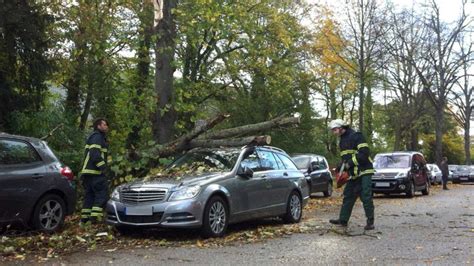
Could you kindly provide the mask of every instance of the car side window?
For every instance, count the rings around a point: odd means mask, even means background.
[[[297,168],[291,159],[290,159],[286,156],[282,154],[276,154],[280,159],[284,165],[286,169],[291,170],[297,170]]]
[[[282,161],[277,155],[278,154],[272,153],[277,163],[279,171],[280,170],[284,170],[286,169]]]
[[[260,171],[261,167],[260,166],[260,162],[256,151],[255,150],[253,151],[244,157],[244,158],[241,162],[241,166],[242,168],[247,167],[251,169],[252,171],[257,172],[255,171]]]
[[[20,141],[2,139],[0,142],[0,165],[26,164],[37,162],[42,160],[41,159],[36,151],[28,144],[24,142]]]
[[[261,168],[262,171],[279,169],[279,168],[274,156],[273,156],[272,152],[266,151],[258,151],[258,155],[260,159],[260,162],[262,169]]]
[[[320,166],[318,160],[317,162],[317,157],[315,160],[314,158],[312,162],[311,163],[311,170],[314,171],[320,170]]]
[[[319,166],[321,170],[323,169],[327,169],[328,167],[326,163],[326,160],[322,159],[324,158],[319,158]]]

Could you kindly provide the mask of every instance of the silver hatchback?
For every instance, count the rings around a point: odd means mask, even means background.
[[[138,227],[201,228],[204,237],[218,237],[224,235],[228,224],[266,217],[280,216],[287,223],[297,223],[301,220],[303,207],[309,199],[308,187],[304,176],[296,167],[294,163],[282,149],[266,146],[247,146],[243,148],[195,149],[179,158],[168,167],[164,176],[150,180],[143,180],[118,186],[113,192],[107,206],[107,222],[116,226],[117,230],[126,231]]]

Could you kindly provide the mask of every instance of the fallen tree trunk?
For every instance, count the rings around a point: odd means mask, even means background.
[[[271,142],[271,137],[267,135],[262,136],[254,136],[238,138],[226,139],[217,139],[213,140],[205,139],[195,139],[190,142],[190,149],[200,147],[206,148],[229,147],[238,147],[247,145],[251,144],[258,145],[269,145]]]
[[[244,136],[249,134],[253,134],[280,127],[285,127],[298,124],[300,123],[300,117],[285,117],[281,116],[271,120],[254,124],[252,124],[221,130],[213,132],[209,132],[201,135],[199,138],[206,139],[220,139],[240,136]]]
[[[206,121],[201,125],[196,127],[189,133],[184,135],[173,141],[162,146],[157,148],[153,153],[159,157],[163,158],[164,157],[168,157],[175,154],[189,149],[189,145],[190,141],[197,137],[201,134],[214,127],[225,119],[230,116],[227,114],[221,114],[216,117],[212,119]]]
[[[252,134],[258,134],[271,129],[292,126],[300,123],[299,117],[278,117],[269,121],[252,124],[205,133],[227,118],[229,115],[221,114],[214,118],[203,122],[189,133],[180,137],[174,141],[155,148],[152,152],[157,162],[159,158],[164,158],[175,155],[193,148],[200,147],[205,147],[209,148],[216,147],[238,147],[250,144],[263,145],[268,145],[271,140],[271,136],[252,136],[237,138],[232,138]]]

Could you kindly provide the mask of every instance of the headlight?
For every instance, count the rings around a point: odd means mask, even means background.
[[[397,178],[406,178],[407,177],[407,173],[405,172],[400,172],[394,177]]]
[[[172,193],[169,199],[169,201],[175,201],[189,199],[195,197],[200,191],[201,187],[199,186],[192,186],[190,187],[183,187]]]
[[[115,201],[120,201],[120,194],[118,188],[115,188],[111,194],[111,199]]]

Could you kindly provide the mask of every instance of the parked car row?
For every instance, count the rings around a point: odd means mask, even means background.
[[[474,166],[462,165],[448,165],[448,167],[451,173],[450,174],[450,178],[453,183],[472,182],[474,182]]]
[[[275,147],[249,145],[242,148],[199,148],[191,150],[171,163],[160,176],[136,181],[118,186],[114,189],[106,206],[106,222],[123,232],[148,227],[181,228],[200,228],[204,237],[218,237],[224,235],[229,224],[266,217],[280,217],[285,223],[298,223],[301,219],[304,207],[312,194],[321,193],[327,198],[333,193],[333,178],[326,157],[314,154],[297,154],[291,157],[283,150]],[[76,202],[74,173],[60,162],[45,142],[38,139],[0,133],[0,227],[17,222],[39,230],[51,232],[60,229],[66,216],[73,213]],[[437,165],[428,163],[420,152],[378,153],[374,158],[375,173],[372,179],[372,189],[374,193],[393,194],[404,194],[412,198],[418,190],[424,195],[429,195],[431,184],[441,183],[441,171]],[[474,169],[466,166],[449,165],[453,182],[474,181]]]

